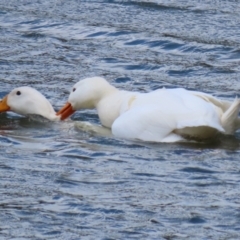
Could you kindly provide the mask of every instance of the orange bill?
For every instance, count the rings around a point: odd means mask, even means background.
[[[3,112],[10,111],[10,107],[8,106],[7,101],[8,96],[5,96],[0,102],[0,112]]]
[[[57,113],[57,116],[61,115],[59,116],[61,116],[61,120],[65,120],[67,118],[75,112],[75,109],[74,111],[70,103],[67,102]]]

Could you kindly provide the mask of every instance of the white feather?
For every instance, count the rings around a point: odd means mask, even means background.
[[[108,83],[105,79],[98,77],[84,79],[80,81],[74,86],[74,90],[69,97],[69,102],[72,106],[74,110],[85,108],[96,108],[102,125],[109,128],[112,128],[112,132],[115,136],[128,139],[139,139],[144,141],[163,142],[175,142],[184,139],[204,140],[210,138],[214,138],[217,132],[222,132],[228,134],[233,134],[240,126],[240,121],[238,118],[238,114],[240,106],[240,102],[237,98],[233,103],[218,99],[208,94],[194,91],[189,91],[181,88],[171,89],[161,89],[148,93],[141,93],[125,91],[120,91]]]
[[[6,96],[7,100],[7,105],[9,106],[10,110],[21,115],[27,116],[31,116],[31,114],[34,119],[38,115],[49,120],[53,121],[60,120],[60,116],[56,116],[56,113],[53,108],[51,104],[40,92],[35,89],[30,87],[24,86],[25,87],[20,87],[13,90]]]

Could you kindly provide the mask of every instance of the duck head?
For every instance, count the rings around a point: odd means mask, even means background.
[[[58,112],[57,115],[60,116],[61,120],[64,120],[74,113],[76,110],[85,109],[92,109],[96,107],[99,102],[105,96],[110,92],[114,90],[115,88],[108,83],[104,78],[98,77],[91,77],[93,78],[88,78],[81,80],[73,86],[72,90],[69,96],[68,101]]]
[[[32,115],[39,115],[52,121],[54,120],[58,120],[59,118],[56,114],[52,106],[48,100],[39,92],[35,89],[30,87],[20,87],[13,90],[0,101],[0,112],[2,112],[11,111],[25,116]]]

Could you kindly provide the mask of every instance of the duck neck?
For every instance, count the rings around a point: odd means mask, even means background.
[[[50,121],[60,121],[60,116],[57,116],[55,112],[55,111],[51,112],[47,112],[45,113],[33,114],[33,115],[37,116],[37,115],[49,120]]]
[[[123,98],[123,91],[121,91],[115,88],[111,88],[113,89],[110,91],[101,98],[100,101],[97,102],[96,107],[98,114],[100,120],[102,125],[108,128],[111,128],[112,125],[115,120],[120,114],[121,106]]]
[[[40,108],[36,111],[36,115],[39,115],[51,121],[58,121],[60,120],[60,116],[57,116],[55,111],[52,106],[49,102],[46,103],[48,103],[44,108]]]

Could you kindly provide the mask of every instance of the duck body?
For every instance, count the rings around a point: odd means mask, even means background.
[[[26,86],[22,87],[20,87],[13,90],[0,101],[0,112],[2,112],[11,111],[24,116],[29,116],[29,117],[38,115],[42,117],[51,121],[56,121],[60,119],[56,114],[56,113],[51,104],[40,92],[33,88]]]
[[[223,120],[224,112],[222,108],[213,104],[212,102],[208,101],[207,95],[203,95],[205,99],[201,98],[194,92],[179,88],[175,89],[163,89],[165,88],[148,93],[136,94],[130,97],[122,107],[119,117],[112,123],[112,131],[114,135],[124,138],[132,138],[146,141],[161,142],[174,142],[186,139],[199,140],[206,140],[215,136],[217,132],[221,132],[229,134],[233,134],[236,130],[234,126],[228,129],[228,125]],[[232,117],[236,120],[239,109],[239,102],[238,100],[235,109],[236,114]],[[233,125],[237,125],[234,121]]]
[[[236,98],[233,103],[226,101],[220,100],[208,94],[193,91],[189,91],[181,88],[169,89],[164,88],[147,93],[132,92],[119,90],[112,86],[103,78],[96,77],[82,80],[75,84],[74,90],[69,97],[68,104],[75,110],[86,108],[96,108],[102,125],[112,129],[113,135],[121,138],[155,142],[174,142],[186,139],[200,140],[204,140],[215,137],[216,133],[220,132],[228,134],[233,134],[240,126],[238,115],[240,105],[240,101]],[[65,110],[60,110],[60,116]]]

